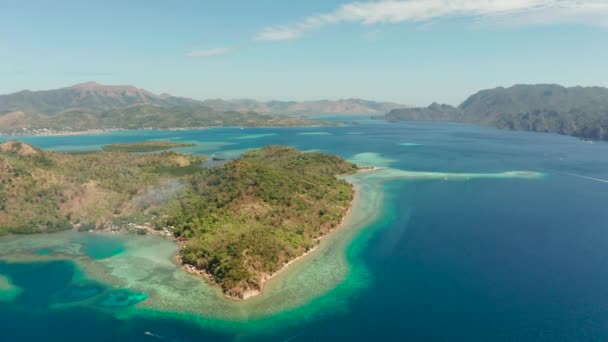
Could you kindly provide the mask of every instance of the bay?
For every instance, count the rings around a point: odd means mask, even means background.
[[[199,341],[204,340],[317,341],[334,340],[495,341],[599,341],[608,339],[608,212],[604,207],[608,200],[608,144],[583,142],[574,138],[545,134],[500,131],[484,127],[435,123],[407,123],[389,124],[360,117],[349,117],[356,124],[339,127],[182,130],[178,131],[124,131],[90,136],[18,137],[24,141],[49,150],[74,151],[97,149],[108,143],[164,139],[198,144],[180,151],[230,157],[267,144],[290,145],[302,150],[332,153],[361,163],[384,167],[378,174],[361,175],[362,197],[361,216],[351,229],[337,235],[320,254],[291,271],[264,300],[246,304],[223,304],[204,284],[188,298],[190,309],[171,294],[174,279],[183,279],[170,262],[171,245],[150,238],[67,235],[0,238],[0,274],[6,279],[1,290],[17,294],[0,301],[1,341]],[[130,270],[118,267],[123,260],[139,263],[141,274],[124,275]],[[532,172],[534,177],[505,173],[514,171]],[[144,282],[170,285],[146,289]]]

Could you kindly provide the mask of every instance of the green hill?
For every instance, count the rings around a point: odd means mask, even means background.
[[[356,166],[337,157],[319,153],[302,153],[291,148],[274,146],[247,153],[237,160],[193,176],[188,190],[172,201],[162,213],[166,219],[162,225],[175,227],[175,234],[184,237],[187,241],[182,252],[183,262],[205,271],[221,286],[227,295],[241,299],[250,291],[262,291],[263,277],[277,271],[288,261],[301,255],[315,246],[319,238],[338,226],[349,208],[353,197],[353,189],[346,181],[338,179],[336,175],[356,172]]]
[[[180,170],[196,172],[201,168],[192,169],[191,165],[198,165],[204,158],[196,156],[187,156],[170,152],[159,154],[136,155],[125,153],[106,153],[66,154],[43,151],[19,142],[4,142],[0,146],[0,233],[24,233],[47,232],[69,229],[74,225],[82,224],[95,226],[111,224],[114,219],[131,216],[139,213],[141,208],[133,206],[132,200],[147,191],[175,181]]]
[[[157,154],[132,154],[121,152],[101,152],[70,154],[43,151],[19,142],[0,143],[0,234],[52,232],[69,229],[127,229],[132,226],[140,232],[168,231],[181,241],[180,257],[183,263],[204,273],[229,296],[243,299],[250,292],[261,291],[265,277],[279,270],[284,264],[308,251],[318,243],[317,239],[338,226],[350,207],[354,194],[351,185],[336,175],[356,172],[356,166],[338,157],[319,153],[303,153],[289,147],[271,146],[247,153],[240,158],[212,168],[203,168],[199,165],[204,158],[169,152]]]

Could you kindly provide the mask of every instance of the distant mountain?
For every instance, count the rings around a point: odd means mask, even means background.
[[[287,115],[335,114],[366,114],[370,115],[385,114],[394,109],[406,107],[404,105],[388,102],[378,102],[359,99],[346,99],[334,101],[327,100],[299,102],[289,101],[279,101],[261,102],[253,100],[228,100],[216,99],[203,101],[204,104],[217,110],[250,111],[261,113]]]
[[[168,96],[159,96],[148,91],[131,86],[111,86],[103,85],[93,82],[89,82],[70,87],[53,90],[37,91],[24,90],[13,94],[5,95],[0,95],[0,114],[19,111],[32,114],[53,116],[62,112],[74,110],[81,110],[94,113],[141,104],[169,105],[184,104],[193,102],[193,100]]]
[[[397,109],[393,110],[384,116],[381,117],[389,121],[461,121],[461,113],[458,108],[444,104],[434,103],[427,107],[405,108]]]
[[[250,111],[238,111],[228,108],[213,108],[200,101],[163,94],[159,95],[133,86],[111,86],[91,82],[60,89],[41,91],[30,91],[26,90],[7,95],[0,95],[0,132],[8,134],[37,133],[50,131],[76,131],[94,129],[180,128],[220,126],[283,126],[320,124],[317,122],[294,118],[282,118],[275,115],[261,114]]]
[[[410,108],[393,110],[382,118],[391,121],[423,120],[428,121],[448,121],[490,125],[505,129],[556,133],[595,140],[608,140],[608,88],[598,87],[572,87],[568,88],[557,85],[518,85],[508,88],[502,87],[481,91],[471,96],[458,107],[434,104],[426,108]]]
[[[183,128],[194,127],[223,126],[288,126],[320,124],[318,122],[297,118],[289,118],[280,116],[303,116],[313,114],[384,114],[396,108],[403,108],[403,105],[354,99],[334,101],[284,102],[280,101],[260,102],[253,100],[211,100],[201,101],[164,94],[160,95],[132,86],[123,86],[103,85],[93,82],[89,82],[55,90],[35,91],[26,90],[6,95],[0,95],[0,132],[7,134],[26,134],[50,131],[76,131],[94,129]]]

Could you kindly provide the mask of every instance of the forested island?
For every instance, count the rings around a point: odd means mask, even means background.
[[[357,172],[357,166],[338,157],[320,153],[302,153],[292,148],[274,146],[246,153],[241,158],[219,167],[209,168],[190,178],[186,191],[182,192],[163,209],[163,226],[172,227],[176,235],[182,237],[187,241],[181,255],[183,262],[207,273],[221,286],[226,294],[235,298],[243,298],[262,290],[263,280],[280,269],[287,262],[312,249],[318,242],[319,238],[338,226],[349,209],[355,193],[350,184],[335,176]]]
[[[227,296],[241,299],[260,292],[266,279],[290,261],[313,249],[319,238],[339,226],[349,209],[355,194],[352,185],[336,176],[356,172],[357,166],[338,157],[320,153],[303,153],[289,147],[271,146],[249,152],[237,159],[211,168],[200,167],[205,158],[171,152],[136,154],[121,152],[98,152],[71,154],[44,151],[23,143],[11,141],[0,144],[0,234],[48,233],[72,229],[84,231],[103,230],[133,230],[138,233],[162,233],[172,236],[180,243],[179,259],[191,271],[204,274],[211,282],[219,285]]]
[[[126,152],[137,153],[156,152],[169,150],[174,148],[195,146],[191,143],[181,143],[163,140],[149,140],[149,141],[130,143],[118,143],[102,146],[102,150],[106,152]]]
[[[591,140],[608,140],[608,88],[596,87],[574,87],[568,88],[557,85],[518,85],[508,88],[501,87],[478,92],[470,97],[458,107],[443,105],[435,103],[425,108],[409,108],[393,110],[382,118],[390,121],[444,121],[488,125],[503,129],[556,133],[578,137]]]

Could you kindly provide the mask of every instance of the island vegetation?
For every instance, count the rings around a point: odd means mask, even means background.
[[[183,262],[207,273],[216,282],[221,285],[225,293],[231,297],[242,298],[261,291],[264,279],[279,270],[287,262],[312,249],[317,243],[319,238],[338,226],[348,210],[353,199],[353,190],[350,184],[335,176],[355,172],[358,167],[337,157],[319,153],[302,153],[291,148],[274,146],[247,153],[237,160],[205,171],[190,178],[190,185],[164,208],[162,226],[173,226],[175,234],[186,241],[181,254]]]
[[[139,153],[156,152],[169,150],[174,148],[195,146],[191,143],[181,143],[163,140],[149,140],[149,141],[129,143],[116,143],[108,145],[103,146],[102,150],[106,152],[122,152]]]
[[[338,157],[320,153],[303,153],[289,147],[271,146],[249,152],[237,159],[211,168],[200,167],[204,157],[168,152],[145,154],[133,154],[122,152],[100,152],[69,154],[43,151],[26,144],[11,141],[0,144],[0,234],[54,232],[69,229],[89,230],[100,229],[127,229],[131,227],[149,232],[161,232],[175,238],[180,244],[179,260],[191,271],[203,274],[213,283],[218,284],[228,297],[245,298],[262,290],[265,280],[289,262],[314,248],[321,237],[339,226],[349,209],[354,196],[352,185],[337,176],[357,172],[357,166]]]
[[[146,204],[144,196],[148,191],[174,184],[176,180],[186,175],[200,171],[200,165],[205,157],[178,154],[171,152],[156,154],[137,155],[118,152],[109,153],[103,152],[75,154],[68,154],[43,151],[26,144],[11,141],[0,144],[0,234],[50,232],[64,230],[82,226],[92,228],[111,225],[115,220],[138,216]]]
[[[470,97],[458,107],[437,104],[435,103],[425,108],[415,108],[395,109],[382,118],[392,122],[401,121],[440,121],[459,122],[494,126],[503,129],[556,133],[592,140],[608,140],[608,88],[596,87],[574,87],[568,88],[557,85],[518,85],[508,88],[501,87],[478,92]]]

